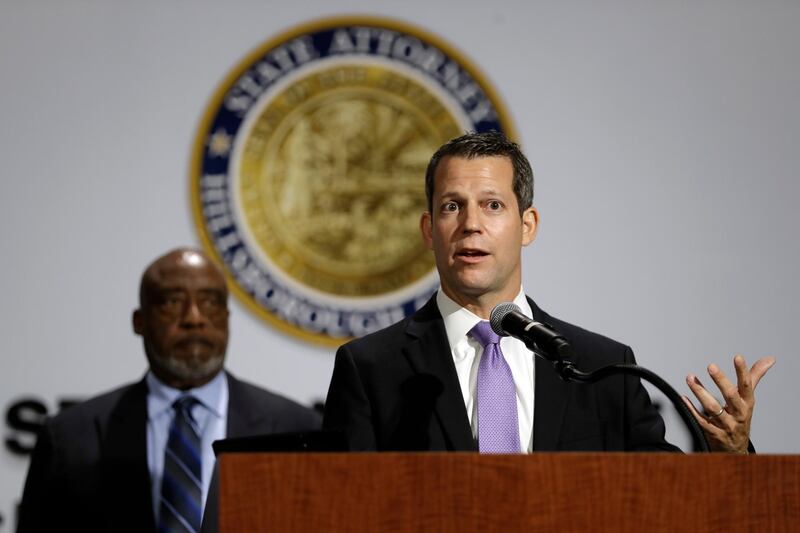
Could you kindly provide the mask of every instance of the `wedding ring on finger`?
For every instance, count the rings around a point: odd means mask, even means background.
[[[720,416],[725,410],[725,406],[721,407],[719,411],[715,413],[706,415],[707,419],[711,420],[716,418]]]

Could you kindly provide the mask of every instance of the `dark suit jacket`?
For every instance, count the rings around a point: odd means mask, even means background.
[[[351,450],[431,450],[470,451],[476,449],[442,318],[433,297],[422,309],[398,323],[378,332],[347,343],[338,350],[325,408],[323,428],[345,431]],[[637,377],[614,376],[592,385],[562,382],[549,363],[537,357],[535,364],[535,395],[533,445],[536,451],[574,450],[587,451],[616,450],[678,450],[664,440],[664,423]],[[576,368],[591,370],[613,363],[635,363],[630,347],[551,317],[530,301],[534,319],[551,325],[569,340],[576,353]]]
[[[147,461],[146,425],[147,421],[147,384],[141,380],[69,408],[47,422],[41,431],[31,461],[20,510],[19,531],[126,531],[147,532],[155,530],[151,492],[151,483]],[[285,398],[236,379],[228,374],[229,396],[227,437],[318,429],[320,422],[318,414]]]

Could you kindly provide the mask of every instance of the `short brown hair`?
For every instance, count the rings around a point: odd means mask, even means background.
[[[511,161],[514,171],[512,186],[517,199],[520,215],[533,204],[534,180],[531,165],[516,143],[510,140],[502,133],[494,131],[480,133],[470,132],[451,140],[439,148],[431,158],[426,170],[425,181],[426,195],[428,211],[432,213],[432,204],[434,184],[434,177],[438,166],[442,159],[449,156],[470,159],[485,157],[506,157]]]

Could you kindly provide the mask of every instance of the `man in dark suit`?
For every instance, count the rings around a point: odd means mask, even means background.
[[[181,499],[186,494],[172,484],[170,497],[165,495],[172,476],[186,468],[176,460],[172,447],[186,437],[176,427],[178,400],[191,398],[186,417],[196,445],[188,448],[190,460],[197,468],[193,495],[199,501],[182,500],[188,510],[199,514],[208,490],[214,459],[210,443],[221,438],[318,429],[320,422],[318,414],[287,399],[237,379],[222,369],[228,340],[228,292],[222,272],[201,251],[178,248],[155,260],[143,273],[140,290],[140,307],[133,314],[133,329],[142,339],[150,369],[145,378],[67,409],[44,425],[33,454],[20,509],[19,531],[169,531],[172,525],[191,530],[199,526],[199,516],[187,519],[179,513],[172,514],[179,505],[171,502],[176,492]]]
[[[516,145],[497,132],[485,134],[467,134],[444,145],[433,155],[426,173],[427,212],[421,216],[422,237],[434,254],[442,288],[422,309],[393,326],[346,344],[338,350],[325,410],[324,428],[344,431],[352,450],[454,450],[510,453],[547,450],[676,450],[664,440],[664,424],[637,377],[613,377],[593,385],[562,383],[548,363],[537,357],[519,341],[510,337],[492,338],[484,323],[497,303],[512,301],[536,321],[548,323],[567,338],[576,352],[575,366],[589,371],[612,363],[635,363],[631,348],[549,316],[525,295],[521,283],[521,249],[535,239],[539,216],[533,205],[533,175],[528,161]],[[712,378],[722,391],[727,405],[721,406],[692,375],[688,381],[708,416],[694,411],[714,450],[747,453],[754,387],[775,360],[765,357],[748,370],[741,356],[734,359],[739,383],[734,386],[715,364],[708,368]]]

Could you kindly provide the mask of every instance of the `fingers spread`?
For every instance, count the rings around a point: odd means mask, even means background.
[[[734,414],[747,408],[740,394],[739,389],[721,370],[717,365],[711,364],[708,368],[708,372],[721,392],[730,413]]]
[[[698,400],[701,408],[705,411],[706,415],[701,414],[688,398],[684,396],[683,401],[705,433],[712,451],[718,451],[746,453],[755,398],[754,391],[760,380],[775,363],[775,357],[766,357],[759,359],[749,370],[744,357],[736,354],[734,361],[737,384],[733,383],[716,364],[708,365],[708,373],[723,395],[725,404],[718,400],[705,388],[697,377],[691,374],[687,376],[687,384]]]
[[[707,413],[716,413],[722,406],[712,394],[708,392],[697,377],[690,374],[687,378],[687,384],[698,400],[703,410]]]
[[[733,384],[726,375],[718,366],[714,364],[710,364],[707,369],[708,373],[719,389],[723,391],[733,386]]]
[[[697,410],[689,398],[685,396],[682,396],[683,401],[705,433],[712,436],[721,437],[725,434],[725,431],[711,423],[708,419]]]

